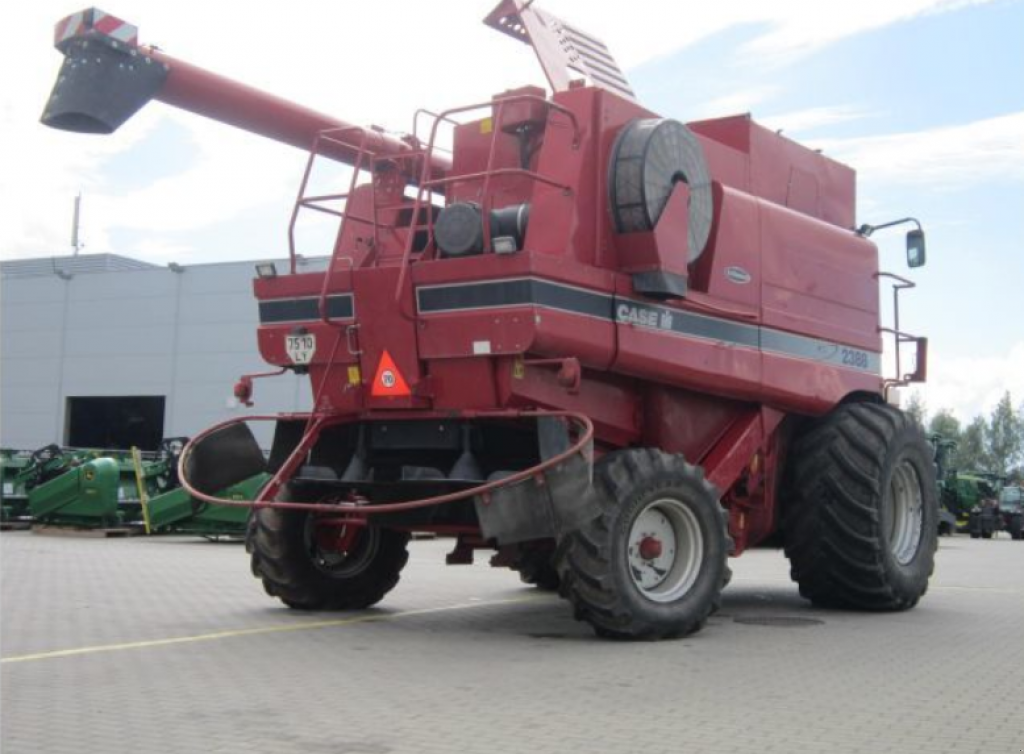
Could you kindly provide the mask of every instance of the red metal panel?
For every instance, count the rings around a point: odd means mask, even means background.
[[[838,341],[876,352],[881,352],[880,336],[877,330],[879,303],[878,284],[874,277],[878,267],[877,249],[874,244],[848,229],[844,230],[784,208],[762,202],[760,206],[763,288],[764,324],[783,329]]]
[[[854,392],[881,394],[882,378],[876,374],[793,358],[778,354],[765,353],[763,357],[761,402],[798,413],[814,415],[824,414],[844,398]]]
[[[544,309],[539,309],[538,314],[536,348],[538,353],[551,356],[569,356],[576,357],[585,365],[599,369],[610,369],[616,351],[616,329],[612,322],[594,318]]]
[[[434,314],[420,319],[418,327],[419,352],[423,359],[442,359],[475,356],[522,354],[533,348],[537,328],[535,324],[536,310],[532,307],[517,307],[492,311],[464,311]]]
[[[575,393],[557,382],[557,370],[549,366],[531,366],[518,360],[503,360],[497,371],[501,407],[557,406],[585,412],[594,424],[596,437],[599,441],[618,447],[634,443],[640,438],[641,404],[632,381],[612,374],[589,372]]]
[[[740,305],[758,315],[761,302],[761,243],[759,202],[755,197],[717,182],[713,184],[714,194],[715,217],[710,239],[704,253],[694,266],[691,282],[693,288],[731,306]]]
[[[690,463],[697,463],[704,457],[732,423],[744,412],[749,411],[749,404],[729,400],[661,385],[648,385],[643,390],[644,414],[644,445],[660,448],[670,453],[681,453]]]
[[[761,407],[753,406],[733,422],[713,449],[702,461],[707,480],[722,493],[730,490],[763,443],[768,433],[774,430],[774,426],[767,426],[763,420]],[[781,418],[781,414],[772,413],[775,425]]]
[[[356,304],[361,369],[364,383],[377,373],[380,362],[386,350],[407,383],[416,391],[423,374],[418,354],[411,288],[408,284],[397,302],[395,296],[399,270],[393,267],[383,268],[363,268],[352,271],[353,288]],[[370,397],[366,398],[368,407],[393,409],[425,406],[423,400],[414,396],[404,397]]]
[[[757,124],[747,115],[689,123],[695,132],[749,156],[749,191],[756,196],[810,215],[843,228],[852,228],[855,224],[856,190],[854,170]],[[744,185],[718,171],[712,161],[714,177],[735,187],[746,189]]]
[[[755,348],[740,347],[724,343],[675,335],[630,324],[619,324],[618,329],[618,355],[613,368],[617,371],[665,384],[743,400],[757,400],[761,390],[761,352]]]
[[[752,192],[756,195],[784,206],[800,211],[842,228],[852,229],[856,222],[856,195],[855,172],[850,168],[751,121],[751,160]],[[810,183],[816,185],[816,198],[810,206],[798,206],[798,202],[807,198],[793,192],[794,185]]]
[[[732,146],[707,137],[696,131],[704,152],[710,173],[715,180],[733,188],[746,192],[750,192],[750,161],[748,155]]]
[[[498,361],[494,359],[477,357],[454,359],[435,359],[429,362],[429,377],[434,395],[433,404],[436,410],[453,409],[451,410],[496,408],[500,405],[497,397],[495,371]]]

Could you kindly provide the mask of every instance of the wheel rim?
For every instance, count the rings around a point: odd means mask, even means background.
[[[679,599],[691,589],[699,576],[703,559],[703,538],[698,520],[690,508],[680,500],[663,498],[649,503],[634,519],[628,538],[628,566],[634,585],[643,596],[655,602],[664,603]]]
[[[335,578],[349,578],[362,572],[370,565],[378,548],[380,532],[376,529],[369,527],[325,527],[317,529],[315,516],[308,516],[305,526],[305,540],[307,551],[314,566],[320,571]]]
[[[891,553],[900,565],[908,565],[916,555],[922,538],[924,506],[920,481],[917,471],[908,460],[902,460],[893,473],[887,498],[888,540]]]

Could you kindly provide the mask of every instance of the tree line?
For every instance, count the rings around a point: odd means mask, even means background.
[[[956,443],[951,453],[951,467],[961,471],[986,472],[1020,482],[1024,481],[1024,402],[1015,409],[1011,395],[1008,390],[988,417],[978,416],[965,426],[946,408],[939,409],[935,414],[929,417],[926,404],[917,392],[913,394],[904,410],[930,435],[939,435]]]

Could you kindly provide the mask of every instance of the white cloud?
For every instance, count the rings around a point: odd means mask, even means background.
[[[904,405],[912,392],[918,392],[925,401],[930,416],[947,407],[965,424],[978,415],[988,416],[1006,391],[1010,391],[1016,406],[1024,397],[1024,339],[1014,344],[1006,353],[988,356],[973,356],[945,358],[938,352],[931,353],[929,359],[929,380],[924,385],[906,389],[904,393]]]
[[[220,124],[201,121],[189,125],[200,148],[200,156],[181,172],[157,180],[142,188],[123,195],[100,194],[92,203],[100,225],[149,230],[155,233],[179,231],[207,226],[263,203],[290,201],[301,176],[302,156],[293,149],[245,134]],[[187,200],[191,210],[187,215],[177,210]],[[187,116],[174,115],[184,121]]]
[[[760,103],[770,98],[778,92],[779,88],[775,86],[763,86],[733,92],[715,99],[703,102],[693,113],[695,118],[706,118],[719,117],[724,113],[749,113]]]
[[[811,52],[843,38],[926,14],[942,13],[973,5],[983,4],[991,0],[888,0],[884,2],[824,3],[819,0],[793,0],[781,3],[773,9],[772,30],[747,45],[747,53],[765,58],[788,59]]]
[[[744,53],[762,60],[788,58],[813,51],[843,38],[927,14],[944,13],[970,5],[984,4],[995,0],[893,0],[852,3],[827,3],[820,0],[724,0],[701,4],[699,9],[688,3],[666,3],[661,0],[632,0],[627,7],[616,3],[595,3],[590,0],[538,0],[543,7],[601,37],[625,66],[634,66],[656,56],[669,53],[738,24],[764,24],[768,29],[746,46]]]
[[[954,126],[904,133],[839,140],[821,140],[814,144],[830,155],[857,167],[858,173],[874,182],[894,182],[925,185],[935,189],[960,189],[996,179],[1024,180],[1024,111]]]
[[[757,119],[759,123],[773,130],[782,130],[788,135],[810,131],[818,128],[870,117],[873,113],[848,105],[829,107],[818,107],[774,115],[759,115]]]

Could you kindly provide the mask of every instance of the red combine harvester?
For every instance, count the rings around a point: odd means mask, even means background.
[[[74,15],[57,26],[57,46],[66,57],[42,121],[60,129],[109,134],[152,98],[312,151],[293,219],[305,208],[335,212],[341,222],[327,272],[298,272],[294,244],[288,273],[260,264],[255,282],[261,355],[274,366],[310,376],[314,398],[310,413],[247,417],[218,425],[197,436],[182,455],[181,479],[196,498],[226,504],[211,493],[265,470],[274,476],[254,505],[249,541],[253,569],[270,594],[296,609],[360,609],[379,602],[399,581],[411,531],[454,537],[449,563],[470,563],[476,549],[496,550],[491,564],[514,568],[526,582],[559,591],[601,636],[660,639],[692,633],[714,612],[731,574],[726,560],[760,544],[783,544],[801,593],[816,604],[875,610],[909,609],[925,593],[933,565],[937,526],[935,473],[928,443],[910,420],[884,400],[891,386],[925,378],[926,341],[899,331],[880,324],[879,286],[887,278],[897,292],[913,283],[879,269],[877,248],[866,236],[883,225],[856,227],[854,171],[740,116],[683,124],[644,109],[604,43],[523,0],[503,0],[485,23],[535,48],[553,94],[530,86],[438,114],[419,111],[423,132],[399,137],[354,126],[225,79],[137,44],[135,28],[95,9]],[[318,156],[352,165],[351,183],[342,194],[307,196],[309,172]],[[881,376],[882,339],[888,333],[897,345],[896,378]],[[274,421],[274,441],[267,459],[247,424]],[[924,238],[919,225],[907,235],[910,266],[924,263]],[[916,345],[917,369],[904,376],[898,354],[904,344]],[[251,405],[252,374],[236,385],[236,396]],[[451,156],[438,146],[441,128],[452,133]]]

